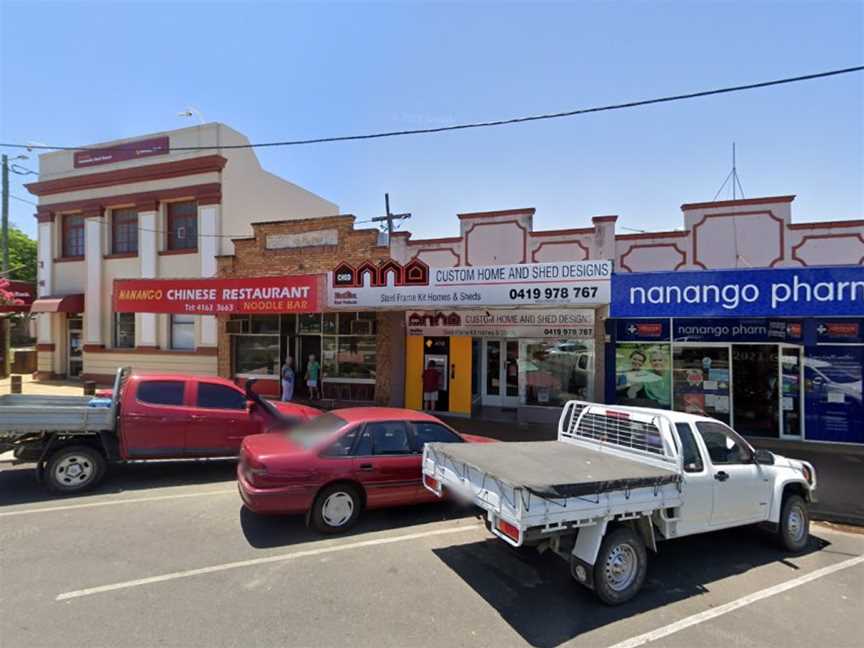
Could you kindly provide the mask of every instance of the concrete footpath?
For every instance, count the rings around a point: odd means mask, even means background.
[[[770,439],[750,438],[750,442],[758,448],[765,448],[779,454],[811,463],[815,468],[817,476],[817,502],[811,509],[813,519],[864,526],[864,448],[849,445],[782,441]],[[554,425],[529,425],[512,422],[490,421],[453,417],[446,417],[446,422],[459,431],[498,439],[504,441],[555,440],[557,433]]]

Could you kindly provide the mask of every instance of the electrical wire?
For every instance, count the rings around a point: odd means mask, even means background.
[[[20,197],[10,193],[9,196],[10,198],[35,206],[39,206],[36,202]]]
[[[169,147],[168,151],[189,151],[223,149],[241,149],[279,147],[364,140],[492,127],[568,117],[606,111],[618,110],[738,92],[835,76],[864,71],[863,65],[798,76],[661,97],[566,111],[505,119],[443,126],[431,128],[391,131],[365,134],[337,136],[270,142],[228,145]],[[88,147],[39,145],[35,144],[0,143],[0,147],[34,150],[56,150],[71,151],[104,150],[112,147],[92,146]],[[123,144],[116,148],[128,148],[130,144]]]

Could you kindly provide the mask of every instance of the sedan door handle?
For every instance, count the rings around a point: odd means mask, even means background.
[[[369,463],[363,463],[365,464],[360,464],[359,469],[362,471],[366,472],[370,472],[374,470],[373,464]]]
[[[714,474],[714,479],[721,482],[725,481],[729,479],[729,474],[724,471],[720,471]]]

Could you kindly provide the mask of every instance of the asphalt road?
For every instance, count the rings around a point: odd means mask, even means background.
[[[741,529],[668,542],[651,562],[647,585],[637,600],[617,608],[607,608],[569,578],[564,563],[551,556],[523,559],[490,537],[474,518],[447,504],[369,513],[350,535],[326,538],[309,531],[299,518],[261,518],[244,511],[234,488],[231,464],[163,464],[119,468],[101,491],[85,497],[53,499],[41,491],[26,468],[0,469],[0,644],[4,648],[135,646],[485,646],[724,646],[857,646],[864,635],[864,537],[814,525],[809,551],[798,557],[783,556],[761,530]]]

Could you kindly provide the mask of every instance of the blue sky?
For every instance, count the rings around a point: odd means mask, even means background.
[[[79,145],[189,125],[175,113],[191,103],[209,120],[225,122],[257,141],[424,127],[570,109],[784,77],[861,64],[864,59],[864,5],[859,2],[721,2],[522,4],[464,3],[434,4],[368,4],[43,2],[0,1],[0,141]],[[384,191],[390,191],[392,209],[415,214],[407,228],[420,237],[458,234],[457,212],[536,206],[535,228],[588,226],[592,215],[619,214],[619,227],[652,230],[680,226],[680,203],[711,200],[730,169],[730,142],[737,141],[739,174],[747,197],[797,193],[792,212],[797,221],[862,218],[864,196],[864,73],[825,80],[665,105],[486,130],[259,151],[264,167],[339,204],[342,211],[364,219],[382,214]],[[12,221],[34,234],[33,206],[12,200]],[[31,200],[18,177],[13,176],[12,193]]]

